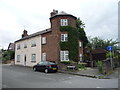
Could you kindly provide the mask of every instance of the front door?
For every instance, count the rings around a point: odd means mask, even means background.
[[[26,66],[26,54],[24,57],[24,66]]]

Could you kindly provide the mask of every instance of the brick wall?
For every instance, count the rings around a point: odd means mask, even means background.
[[[42,35],[42,37],[46,37],[46,42],[48,42],[44,45],[42,45],[42,53],[45,52],[46,52],[46,60],[49,61],[54,61],[58,63],[59,63],[60,59],[60,48],[59,43],[61,39],[61,34],[64,33],[68,33],[66,32],[60,32],[60,19],[68,19],[68,25],[73,26],[71,27],[76,27],[76,19],[70,16],[58,16],[60,17],[55,17],[51,19],[50,18],[52,32],[48,33]],[[82,52],[83,54],[83,49],[82,48],[79,50],[81,54]]]

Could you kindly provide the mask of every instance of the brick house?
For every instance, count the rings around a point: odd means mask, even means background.
[[[59,64],[61,60],[62,61],[69,61],[69,56],[68,58],[69,52],[70,51],[64,50],[60,50],[60,47],[59,42],[63,42],[68,40],[68,33],[66,32],[61,32],[60,30],[60,26],[68,26],[76,27],[76,17],[70,14],[68,14],[62,11],[59,14],[57,10],[52,10],[54,11],[50,13],[51,17],[50,18],[51,28],[38,32],[34,33],[35,34],[28,35],[26,30],[23,31],[22,38],[16,41],[15,42],[15,64],[28,66],[32,66],[37,63],[41,61],[53,61]],[[82,41],[79,41],[79,50],[80,60],[82,60],[83,49],[82,46]]]

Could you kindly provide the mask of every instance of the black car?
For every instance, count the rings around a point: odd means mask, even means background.
[[[38,63],[36,64],[38,65],[34,65],[33,68],[34,71],[41,71],[47,73],[52,71],[57,72],[58,69],[57,64],[53,63],[54,62],[44,61],[45,62],[42,61]]]

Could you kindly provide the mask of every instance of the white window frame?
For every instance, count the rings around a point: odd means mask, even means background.
[[[27,43],[25,41],[24,46],[24,48],[27,48]]]
[[[68,19],[61,19],[60,22],[61,22],[61,26],[68,26]]]
[[[46,53],[42,53],[42,61],[46,61]]]
[[[79,46],[81,49],[82,45],[82,42],[80,40],[79,42]]]
[[[68,34],[61,34],[61,41],[63,42],[68,41]]]
[[[67,51],[60,51],[60,60],[63,61],[69,61],[69,51],[65,50]]]
[[[20,62],[20,55],[17,55],[17,62]]]
[[[21,49],[20,48],[20,44],[17,44],[17,50]]]
[[[46,44],[46,37],[42,37],[42,44]]]
[[[31,54],[31,60],[32,62],[36,62],[36,54]]]
[[[80,61],[83,61],[83,57],[82,59],[83,55],[84,54],[80,54],[79,58],[80,56]]]

